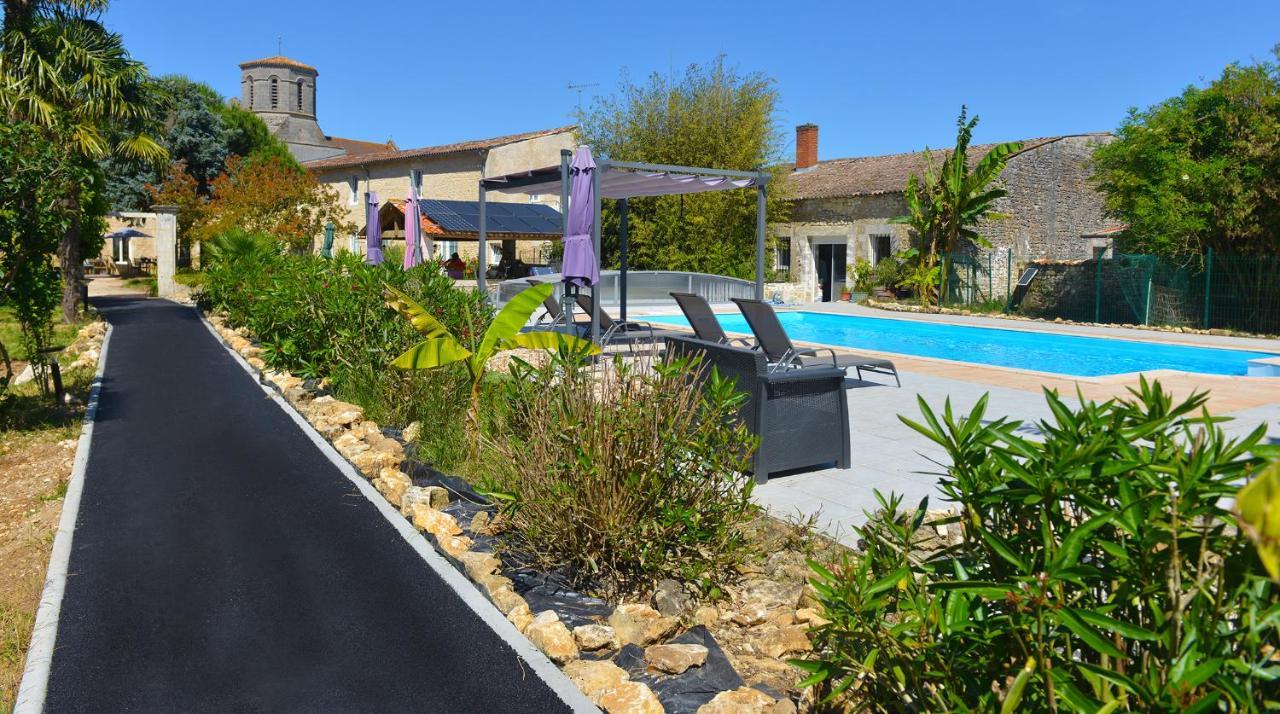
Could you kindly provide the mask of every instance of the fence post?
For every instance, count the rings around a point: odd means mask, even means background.
[[[1211,280],[1213,257],[1213,251],[1211,246],[1207,250],[1205,270],[1205,293],[1203,323],[1203,329],[1210,329]]]
[[[994,300],[993,289],[993,278],[992,274],[993,262],[993,251],[988,251],[988,292],[987,297],[988,301]]]
[[[1102,256],[1096,257],[1095,282],[1095,299],[1094,322],[1101,323],[1100,316],[1100,311],[1102,287]]]

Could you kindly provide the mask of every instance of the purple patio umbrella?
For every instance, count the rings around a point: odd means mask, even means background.
[[[366,263],[376,265],[382,263],[384,259],[382,249],[381,230],[378,209],[377,193],[367,192],[368,202],[366,224]]]
[[[581,287],[597,284],[599,277],[597,260],[593,250],[592,235],[595,205],[592,179],[596,166],[588,147],[577,148],[570,167],[570,196],[569,211],[565,223],[562,272],[564,282]]]
[[[405,232],[405,253],[402,267],[407,270],[420,263],[423,259],[420,242],[420,235],[421,225],[420,221],[421,213],[416,187],[411,181],[408,197],[406,201],[404,210]]]

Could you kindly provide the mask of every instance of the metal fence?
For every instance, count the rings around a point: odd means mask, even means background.
[[[1088,260],[1043,258],[1019,260],[1009,249],[950,254],[949,267],[939,277],[939,293],[947,306],[997,309],[1037,317],[1101,323],[1175,326],[1203,329],[1223,329],[1260,334],[1280,334],[1280,256],[1223,256],[1210,251],[1196,260],[1181,265],[1153,255],[1115,253]],[[1036,274],[1020,289],[1019,278],[1031,267]]]

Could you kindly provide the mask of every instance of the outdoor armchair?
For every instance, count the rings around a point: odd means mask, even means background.
[[[701,340],[727,344],[735,344],[745,347],[755,347],[750,341],[744,338],[731,338],[726,334],[706,299],[696,294],[684,292],[670,292],[688,321],[696,336]]]
[[[772,372],[762,351],[683,336],[666,338],[668,356],[701,357],[704,361],[698,379],[705,379],[713,366],[723,376],[736,380],[737,388],[749,396],[738,412],[748,429],[761,440],[752,457],[752,471],[758,483],[766,483],[770,475],[781,471],[832,464],[842,469],[850,466],[850,428],[846,391],[848,382],[843,369],[819,366]]]
[[[773,370],[783,370],[795,367],[806,367],[820,364],[845,369],[853,367],[860,380],[863,372],[868,372],[893,376],[898,387],[902,386],[894,362],[887,359],[849,352],[838,352],[829,348],[806,348],[794,346],[771,305],[759,300],[739,298],[733,298],[749,325]]]

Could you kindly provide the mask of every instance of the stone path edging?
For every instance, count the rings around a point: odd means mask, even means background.
[[[276,389],[262,384],[262,374],[228,343],[202,312],[192,308],[206,328],[231,355],[238,365],[258,382],[266,395],[291,418],[324,455],[378,510],[422,559],[503,641],[507,643],[560,698],[576,712],[596,712],[600,711],[562,670],[517,629],[475,586],[429,543],[427,539],[348,461]]]
[[[46,698],[61,609],[68,573],[72,542],[77,521],[110,340],[114,328],[108,324],[103,339],[78,443],[46,574],[45,584],[38,608],[14,710],[16,714],[37,714],[43,710]]]

